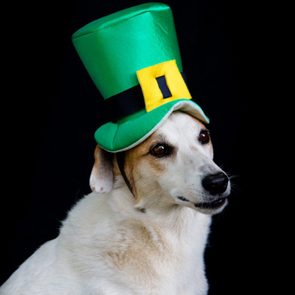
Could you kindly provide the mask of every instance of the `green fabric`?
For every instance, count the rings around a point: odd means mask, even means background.
[[[105,99],[122,92],[134,86],[138,85],[136,71],[145,67],[173,59],[176,59],[179,69],[182,70],[181,60],[174,26],[173,17],[170,8],[166,5],[159,3],[146,3],[115,13],[92,22],[79,30],[73,34],[73,43],[87,70],[97,87]]]
[[[170,102],[159,107],[148,113],[144,110],[140,111],[121,120],[115,123],[111,122],[105,124],[98,129],[95,133],[95,138],[98,144],[104,149],[111,152],[116,152],[132,148],[141,142],[146,138],[154,131],[155,131],[164,120],[167,115],[173,111],[178,110],[188,113],[200,120],[208,123],[210,121],[203,112],[199,105],[192,101],[185,99],[181,99]]]
[[[160,3],[147,3],[120,11],[92,22],[83,27],[72,35],[73,43],[83,63],[96,86],[105,99],[109,98],[139,84],[135,71],[167,61],[175,60],[180,71],[182,71],[182,65],[172,13],[168,5]],[[208,124],[209,120],[197,104],[187,99],[179,99],[167,103],[149,112],[144,109],[115,122],[109,122],[99,127],[95,133],[95,138],[99,146],[107,151],[114,152],[130,149],[141,142],[157,129],[172,111],[180,110],[188,113]],[[137,98],[143,100],[143,95]]]

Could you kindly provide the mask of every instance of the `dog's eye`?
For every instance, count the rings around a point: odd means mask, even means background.
[[[206,129],[202,129],[200,132],[198,139],[201,144],[205,144],[209,143],[210,139],[210,135],[208,130]]]
[[[160,158],[168,156],[172,154],[173,148],[167,144],[162,143],[158,143],[160,144],[157,144],[150,149],[150,154],[155,157]]]

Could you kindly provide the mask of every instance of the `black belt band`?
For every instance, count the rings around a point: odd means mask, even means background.
[[[121,118],[125,117],[145,108],[145,105],[142,92],[140,85],[131,88],[111,97],[105,100],[105,107],[109,115],[110,121],[114,122]]]
[[[138,85],[133,87],[115,95],[109,98],[104,101],[106,110],[108,114],[109,120],[115,122],[119,119],[125,117],[145,108],[145,104],[141,87],[142,86]],[[163,99],[171,97],[172,95],[170,91],[166,82],[166,76],[156,77],[157,82],[160,90],[162,91]],[[184,74],[182,71],[182,76],[186,82],[186,79]]]

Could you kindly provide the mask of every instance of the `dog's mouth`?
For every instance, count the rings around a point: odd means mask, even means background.
[[[227,201],[227,197],[222,197],[218,199],[211,202],[208,202],[196,203],[193,205],[197,208],[203,209],[207,209],[212,210],[217,209],[223,206]]]
[[[193,203],[187,199],[181,196],[179,196],[178,199],[184,202],[192,203],[194,206],[196,208],[206,210],[215,210],[219,209],[224,206],[227,202],[227,196],[223,197],[221,197],[213,201],[209,202],[207,202]]]

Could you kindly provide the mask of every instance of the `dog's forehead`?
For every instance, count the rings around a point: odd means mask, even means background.
[[[181,112],[173,112],[169,117],[159,128],[154,134],[154,136],[162,136],[167,138],[171,140],[176,139],[174,140],[179,140],[179,138],[187,136],[195,135],[202,129],[206,127],[197,119],[193,117],[188,114]]]
[[[139,154],[145,154],[152,144],[153,145],[158,142],[167,142],[173,145],[178,145],[178,143],[182,142],[186,139],[191,142],[192,138],[197,137],[199,131],[205,127],[200,121],[193,117],[185,113],[181,112],[173,112],[167,119],[158,129],[143,142],[127,152],[134,155]]]

